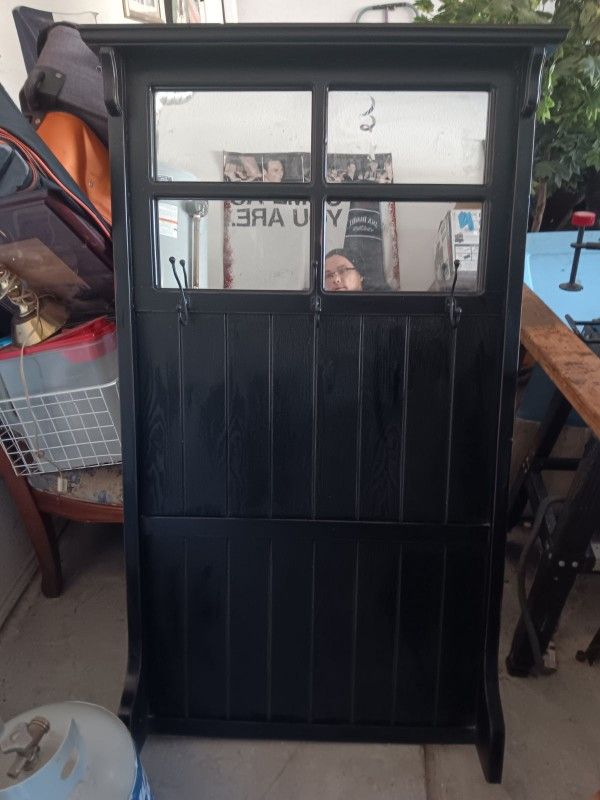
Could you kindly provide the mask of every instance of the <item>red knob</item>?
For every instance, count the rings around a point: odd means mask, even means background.
[[[576,227],[590,227],[594,225],[596,220],[596,214],[592,212],[586,211],[577,211],[572,214],[571,220],[571,224]]]

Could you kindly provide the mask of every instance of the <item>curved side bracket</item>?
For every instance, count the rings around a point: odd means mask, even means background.
[[[546,55],[545,47],[537,47],[532,49],[529,59],[525,83],[523,104],[521,110],[521,116],[524,118],[530,118],[535,112],[540,99],[542,71]]]
[[[486,780],[491,783],[501,783],[505,742],[505,729],[498,683],[497,659],[491,658],[488,653],[484,656],[483,677],[480,685],[478,703],[476,742],[477,749],[480,761]]]
[[[99,51],[99,57],[104,80],[104,98],[107,109],[110,116],[117,117],[121,116],[122,112],[122,107],[119,90],[118,70],[116,56],[114,48],[106,47],[101,47]]]
[[[139,752],[142,748],[148,732],[148,704],[145,686],[145,675],[134,665],[134,660],[130,658],[128,665],[127,672],[118,715],[121,720],[128,728]]]

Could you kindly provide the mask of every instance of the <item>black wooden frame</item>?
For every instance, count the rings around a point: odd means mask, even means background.
[[[125,534],[129,624],[129,665],[121,713],[140,742],[147,730],[246,736],[422,742],[467,742],[477,744],[487,780],[501,780],[504,733],[497,674],[507,489],[519,332],[520,304],[535,112],[544,48],[561,40],[565,32],[545,27],[291,26],[95,26],[81,29],[84,40],[101,54],[110,122],[120,370],[123,421]],[[240,338],[257,324],[267,338],[271,376],[273,331],[283,318],[310,335],[313,374],[318,375],[318,349],[348,322],[350,330],[380,338],[387,330],[404,348],[401,455],[397,457],[401,484],[397,510],[365,518],[361,513],[361,477],[356,478],[356,507],[340,517],[316,498],[316,456],[313,445],[312,500],[305,516],[277,518],[272,499],[248,513],[232,511],[229,496],[216,515],[186,489],[186,455],[181,450],[191,412],[182,408],[188,387],[183,358],[187,335],[177,321],[178,292],[153,286],[153,202],[157,197],[232,197],[232,184],[156,182],[151,179],[153,124],[151,88],[264,89],[307,88],[313,90],[312,183],[300,185],[235,185],[235,198],[310,198],[314,288],[310,293],[248,292],[189,292],[190,313],[195,325],[224,322],[226,362],[229,324]],[[324,198],[346,199],[482,201],[486,221],[481,292],[459,297],[464,315],[458,329],[450,332],[444,295],[420,294],[333,296],[322,291],[320,278]],[[483,186],[440,185],[332,186],[323,182],[326,89],[373,88],[491,91],[486,175]],[[233,580],[260,580],[250,572],[267,570],[266,712],[231,713],[232,691],[244,702],[245,676],[233,681],[230,631],[227,626],[223,668],[227,672],[223,713],[192,713],[204,680],[216,679],[191,632],[187,606],[203,580],[193,563],[199,550],[224,577],[226,626],[231,624],[230,591]],[[426,354],[443,334],[450,373],[449,422],[440,450],[447,453],[443,493],[431,495],[441,508],[439,518],[412,518],[405,507],[407,414],[406,376],[418,354],[408,352],[409,335],[429,336]],[[273,710],[272,659],[276,643],[284,654],[290,638],[272,639],[278,607],[273,605],[273,554],[284,552],[304,573],[312,589],[297,578],[297,591],[308,593],[313,616],[304,634],[310,638],[307,710],[278,719]],[[349,617],[349,716],[314,712],[315,591],[325,591],[316,580],[340,580],[338,570],[347,572],[349,605],[337,610]],[[359,583],[364,586],[371,622],[377,623],[379,599],[369,594],[369,577],[396,585],[393,696],[389,713],[374,709],[382,700],[370,683],[359,697],[357,657],[367,664],[374,654],[357,641]],[[434,703],[425,715],[417,708],[399,725],[396,708],[398,643],[406,636],[414,646],[416,626],[429,631],[428,595],[419,595],[420,576],[422,572],[430,592],[440,585],[438,626],[431,627]],[[147,419],[147,398],[155,382],[165,431],[152,446],[153,423]],[[480,448],[481,454],[453,478],[449,458],[458,449]],[[483,471],[481,502],[469,496],[460,479]],[[401,577],[414,604],[409,617],[401,606]],[[477,382],[475,401],[460,383],[460,375]],[[470,420],[478,420],[481,446],[465,430]],[[434,454],[424,452],[418,468],[426,475]],[[318,414],[316,376],[312,388],[313,424]],[[191,685],[190,663],[198,669],[200,688]],[[164,488],[152,473],[156,461],[166,481]],[[340,655],[324,640],[325,656],[334,660]],[[470,603],[460,596],[463,583],[474,593]],[[328,325],[317,339],[320,314]],[[462,438],[452,431],[461,414]],[[169,491],[178,475],[183,488]],[[469,339],[480,343],[465,355]],[[341,604],[330,587],[329,601]]]

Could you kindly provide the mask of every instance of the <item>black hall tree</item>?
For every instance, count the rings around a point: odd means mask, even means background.
[[[552,27],[444,27],[408,25],[304,25],[160,26],[84,26],[82,36],[101,57],[110,124],[125,491],[125,530],[129,625],[129,666],[121,713],[140,742],[148,731],[229,736],[476,744],[487,780],[501,780],[504,734],[497,668],[507,489],[535,112],[544,53],[565,35]],[[402,209],[415,204],[481,209],[481,232],[476,269],[455,284],[438,280],[411,292],[398,285],[371,291],[329,291],[327,281],[341,280],[353,266],[338,267],[333,277],[323,274],[330,202]],[[341,115],[356,93],[375,102],[375,132],[383,142],[384,108],[433,91],[457,104],[474,99],[484,107],[485,139],[465,151],[465,181],[441,169],[437,177],[407,182],[395,153],[393,180],[328,182],[327,146],[334,138],[332,105],[342,92]],[[293,286],[261,285],[236,289],[214,249],[232,202],[303,202],[310,212],[305,251],[297,251],[304,277]],[[208,173],[230,143],[202,162],[203,135],[233,97],[232,93],[297,93],[308,96],[308,161],[297,176],[281,154],[299,149],[293,132],[276,147],[280,157],[239,159],[248,176],[257,164],[256,179],[227,182]],[[164,177],[161,160],[170,139],[187,133],[158,124],[158,97],[182,110],[208,101],[209,111],[190,120],[199,163]],[[180,253],[183,207],[189,219],[186,259]],[[276,160],[282,182],[268,182],[267,175]],[[406,117],[400,114],[392,127],[401,136]],[[457,113],[457,135],[471,124]],[[442,104],[433,126],[446,124]],[[208,256],[198,242],[208,235]],[[468,159],[481,160],[480,174]]]

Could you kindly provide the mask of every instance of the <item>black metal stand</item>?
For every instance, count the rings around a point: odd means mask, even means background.
[[[560,288],[566,291],[580,291],[584,288],[581,284],[576,282],[577,273],[582,249],[595,250],[600,249],[600,242],[583,242],[585,228],[594,225],[596,221],[595,213],[583,211],[584,212],[575,212],[572,217],[571,221],[578,229],[577,241],[570,246],[575,249],[570,275],[569,281],[564,283],[559,284]]]
[[[529,500],[535,503],[534,514],[544,495],[543,482],[541,476],[542,469],[557,468],[562,467],[562,462],[556,459],[551,460],[553,465],[549,465],[550,455],[571,411],[571,406],[557,389],[553,395],[545,416],[530,448],[510,488],[508,510],[509,530],[519,522]],[[552,512],[550,509],[544,523],[543,534],[548,534],[548,519],[553,520]],[[578,465],[571,460],[564,465],[573,469]]]
[[[585,651],[579,651],[575,654],[578,661],[583,662],[587,661],[591,665],[600,658],[600,629],[598,629],[588,647]]]
[[[543,552],[528,599],[528,604],[542,653],[546,649],[556,628],[575,578],[586,558],[586,554],[600,518],[600,442],[594,438],[589,442],[577,468],[573,482],[562,509],[557,517],[550,509],[546,515],[542,526]],[[565,468],[572,460],[550,459],[550,453],[570,411],[570,404],[556,391],[532,449],[524,461],[511,491],[510,520],[519,519],[528,500],[535,511],[547,494],[540,472],[547,468]],[[522,616],[517,625],[507,662],[507,669],[511,675],[524,677],[530,674],[533,664],[533,655]]]

